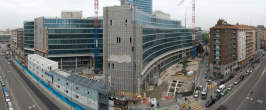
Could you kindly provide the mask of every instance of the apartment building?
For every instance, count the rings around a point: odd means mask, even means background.
[[[220,19],[215,26],[210,29],[210,68],[211,72],[215,74],[215,75],[220,73],[224,75],[227,75],[231,73],[236,69],[239,67],[245,67],[251,61],[253,57],[256,52],[256,29],[253,27],[245,25],[238,25],[240,24],[233,25],[229,24],[224,20]]]

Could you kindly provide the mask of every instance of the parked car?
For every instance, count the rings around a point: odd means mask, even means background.
[[[217,89],[216,92],[220,93],[225,87],[225,85],[224,84],[220,85]]]
[[[228,90],[227,89],[226,87],[221,93],[222,96],[226,95]]]
[[[209,107],[215,103],[215,100],[214,99],[210,99],[206,102],[205,107]]]
[[[208,89],[204,88],[201,93],[201,97],[202,99],[206,99],[207,97],[207,90]]]
[[[6,96],[6,102],[10,102],[10,97],[8,96]]]
[[[228,86],[227,88],[230,92],[232,89],[233,85],[232,84]]]
[[[239,83],[241,80],[242,79],[237,79],[234,83],[235,85],[239,84]]]
[[[198,98],[199,96],[199,91],[197,89],[194,94],[194,98]]]
[[[217,101],[223,96],[221,94],[217,94],[215,98],[214,97],[215,101]]]
[[[6,103],[8,104],[8,110],[13,110],[13,106],[11,102]]]

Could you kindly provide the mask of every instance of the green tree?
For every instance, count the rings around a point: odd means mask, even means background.
[[[183,67],[182,68],[182,72],[185,73],[186,73],[186,69],[188,65],[188,61],[189,63],[188,58],[187,56],[182,63]]]
[[[207,44],[208,44],[210,40],[210,37],[208,33],[204,34],[202,34],[202,39],[206,45]]]

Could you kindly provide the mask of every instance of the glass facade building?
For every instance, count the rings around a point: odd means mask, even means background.
[[[142,32],[143,36],[142,39],[143,57],[142,55],[143,61],[143,68],[144,70],[145,66],[155,58],[160,56],[165,53],[167,53],[174,50],[186,47],[192,46],[192,30],[190,29],[183,28],[180,21],[163,19],[157,18],[153,16],[145,14],[140,11],[135,11],[134,15],[134,19],[137,24],[141,24],[142,26]],[[161,67],[162,70],[167,68],[173,64],[179,61],[179,59],[175,59],[167,64],[162,69]]]
[[[94,60],[93,58],[94,54],[94,46],[95,48],[94,41],[94,20],[93,18],[81,19],[77,19],[57,18],[43,18],[43,24],[37,24],[43,27],[45,31],[44,33],[48,37],[47,40],[46,44],[42,44],[45,46],[40,46],[38,43],[38,46],[37,46],[39,50],[44,50],[41,48],[43,48],[47,49],[47,53],[43,55],[48,57],[48,58],[53,60],[59,62],[60,68],[69,69],[85,66],[92,68],[93,68]],[[102,30],[103,32],[102,21],[101,17],[99,21],[98,34],[99,39],[98,37],[99,63],[101,69],[102,67],[102,55],[103,51],[102,44]],[[40,30],[42,30],[41,27]]]
[[[27,56],[29,54],[33,54],[34,52],[34,48],[33,50],[34,46],[34,21],[25,21],[24,24],[24,55]]]
[[[126,0],[123,2],[125,3],[121,5],[126,5],[130,4],[136,7],[140,10],[146,13],[151,14],[152,14],[152,0]]]

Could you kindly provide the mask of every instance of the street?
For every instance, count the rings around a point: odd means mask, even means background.
[[[17,70],[12,64],[7,61],[6,57],[2,56],[0,56],[0,72],[2,72],[4,76],[7,80],[6,83],[7,89],[13,105],[17,110],[59,110],[59,108],[40,91],[30,80],[25,77],[23,73]],[[1,45],[1,46],[4,50],[6,47],[7,46]]]
[[[217,110],[265,110],[266,106],[264,100],[265,102],[266,96],[266,89],[264,85],[266,82],[266,73],[265,75],[266,70],[265,66],[266,64],[265,59],[263,56],[264,61],[259,64],[259,68],[252,73],[251,76],[248,77],[243,81],[236,87],[234,88],[233,92],[225,97],[219,101],[212,107],[210,108],[214,108]]]

